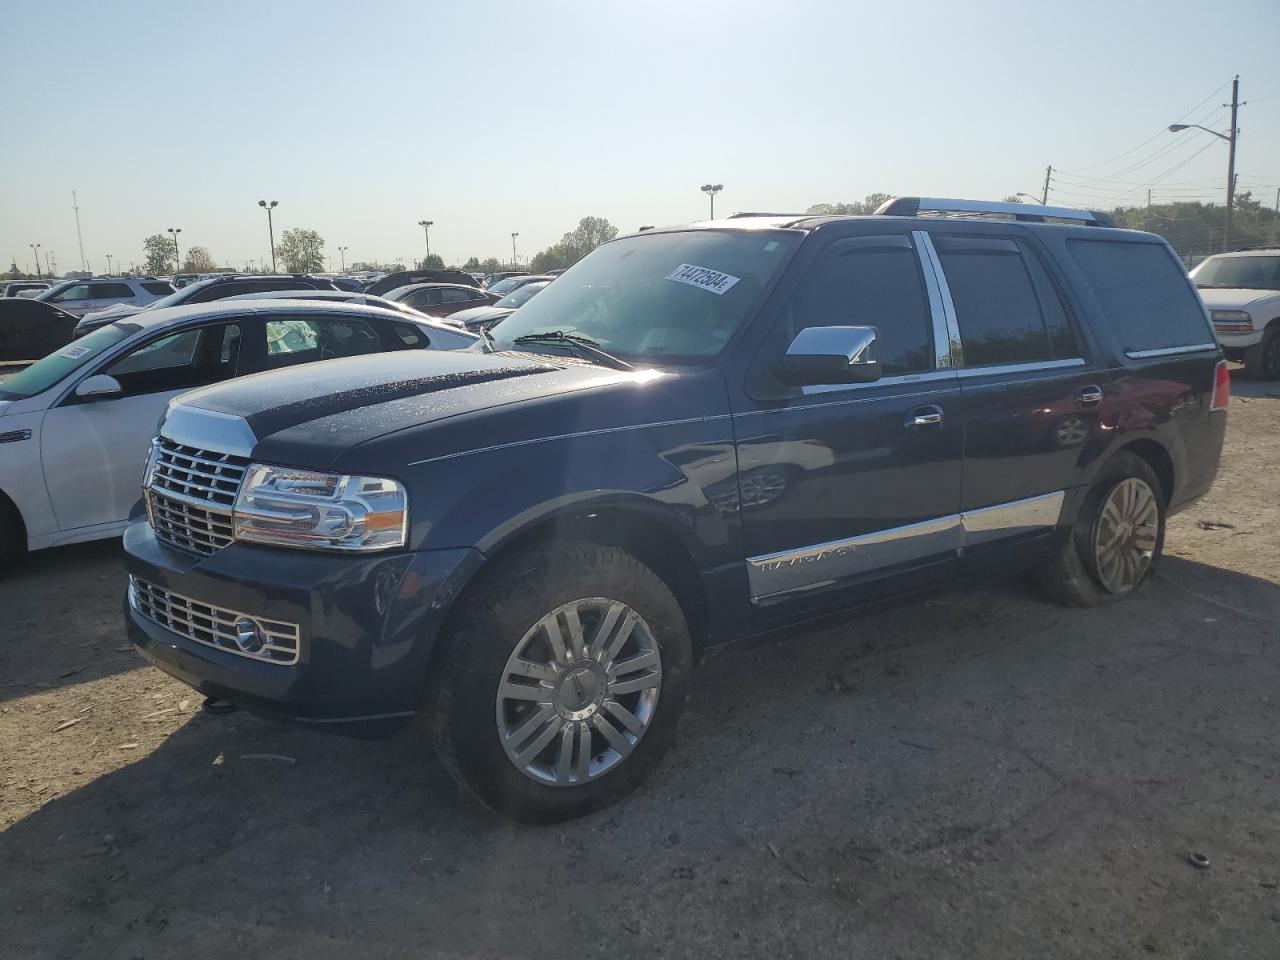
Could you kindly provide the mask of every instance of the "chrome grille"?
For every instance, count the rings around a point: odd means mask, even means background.
[[[129,597],[132,608],[145,618],[173,632],[202,644],[252,659],[284,665],[297,664],[299,657],[299,627],[295,624],[267,619],[203,603],[169,591],[135,576],[130,576]],[[254,621],[265,641],[258,650],[245,649],[237,642],[238,628],[245,621]]]
[[[247,458],[203,450],[175,443],[161,436],[155,442],[155,453],[150,482],[150,489],[176,495],[186,500],[201,501],[215,507],[219,506],[230,508],[234,503],[238,489],[249,462]]]
[[[155,442],[145,499],[151,525],[159,539],[189,551],[209,555],[233,541],[231,510],[249,461],[242,457],[190,447],[159,436]]]

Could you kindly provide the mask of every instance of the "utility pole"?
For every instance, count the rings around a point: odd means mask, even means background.
[[[1047,201],[1052,171],[1052,166],[1050,165],[1046,167],[1046,172],[1041,202],[1042,205],[1047,205]]]
[[[28,244],[32,251],[35,262],[36,272],[36,279],[42,279],[41,268],[39,257],[39,252],[40,244]]]
[[[76,198],[76,191],[72,191],[72,210],[76,211],[76,241],[81,249],[81,269],[88,274],[88,262],[84,257],[84,239],[79,232],[79,202]]]
[[[56,274],[56,259],[54,256],[52,251],[46,251],[46,264],[50,277],[53,278]]]
[[[347,246],[339,246],[338,250],[340,254],[341,272],[345,274],[346,270],[345,265],[345,253],[348,248]]]
[[[516,239],[519,235],[518,232],[511,233],[513,256],[513,261],[512,265],[514,269],[518,269],[518,258],[516,250]]]
[[[1229,249],[1229,236],[1231,231],[1235,189],[1235,162],[1237,138],[1237,116],[1239,104],[1239,78],[1237,74],[1233,79],[1232,88],[1231,114],[1229,136],[1229,160],[1227,186],[1227,202],[1225,218],[1223,245],[1224,252]]]
[[[1147,193],[1147,208],[1149,212],[1152,204],[1152,189],[1148,186]]]
[[[1273,246],[1276,241],[1277,231],[1277,226],[1280,225],[1280,187],[1277,190],[1275,209],[1275,216],[1273,217],[1272,236],[1272,240]]]

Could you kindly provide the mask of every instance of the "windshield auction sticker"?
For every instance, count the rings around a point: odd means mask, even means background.
[[[78,345],[73,345],[61,351],[59,355],[64,358],[71,359],[77,359],[89,352],[89,348]]]
[[[722,295],[738,282],[740,278],[708,268],[689,264],[681,264],[664,279],[693,286],[713,293],[717,295]]]

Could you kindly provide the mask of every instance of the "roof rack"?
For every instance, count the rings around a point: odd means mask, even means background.
[[[730,215],[727,219],[750,218],[758,218],[762,217],[771,218],[790,218],[801,219],[815,216],[814,214],[789,212],[737,212]]]
[[[885,202],[875,211],[876,215],[903,216],[919,216],[927,213],[950,214],[1006,215],[1023,222],[1044,222],[1046,218],[1058,220],[1076,220],[1088,225],[1106,227],[1115,227],[1115,222],[1111,216],[1102,212],[1045,205],[943,198],[899,197]]]

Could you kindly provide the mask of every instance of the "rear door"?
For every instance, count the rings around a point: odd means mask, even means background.
[[[1085,482],[1086,465],[1100,441],[1102,404],[1109,377],[1085,341],[1045,257],[1029,239],[1008,233],[983,235],[952,229],[930,230],[931,247],[959,350],[956,359],[963,399],[964,473],[961,497],[966,553],[979,553],[1049,532],[1058,520],[1066,492]]]
[[[739,504],[752,601],[761,623],[788,619],[823,606],[849,602],[847,587],[866,586],[854,595],[890,590],[904,578],[939,574],[953,563],[959,543],[962,436],[959,382],[950,364],[946,325],[929,263],[922,259],[908,228],[893,232],[877,224],[878,235],[842,236],[829,244],[802,278],[776,319],[733,415],[739,468]],[[833,325],[872,325],[879,331],[875,350],[885,375],[875,383],[785,388],[766,374],[800,329]]]

